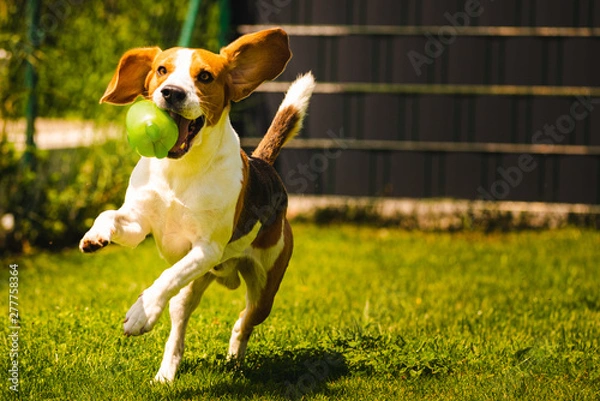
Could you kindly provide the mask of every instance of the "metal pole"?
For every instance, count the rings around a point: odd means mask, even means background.
[[[200,6],[202,0],[190,0],[188,5],[188,9],[186,19],[182,28],[178,42],[178,46],[183,47],[189,47],[190,45],[192,35],[194,26],[196,21]]]
[[[31,167],[33,160],[33,152],[35,148],[35,143],[34,139],[35,131],[35,121],[37,114],[37,74],[33,62],[34,52],[39,47],[40,41],[39,32],[40,4],[40,0],[27,0],[28,14],[28,36],[29,46],[27,47],[25,65],[25,85],[28,97],[25,111],[26,123],[26,151],[24,155],[24,160],[26,165]]]
[[[230,37],[229,39],[230,29],[230,9],[229,0],[219,0],[220,21],[219,38],[219,43],[221,47],[225,46],[229,43]]]

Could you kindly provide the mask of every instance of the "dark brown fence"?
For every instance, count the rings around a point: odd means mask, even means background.
[[[282,153],[278,167],[291,193],[300,193],[423,198],[440,197],[600,204],[600,1],[434,0],[254,0],[232,2],[233,18],[238,34],[276,25],[284,27],[290,35],[294,57],[285,73],[276,82],[263,85],[260,92],[234,108],[234,121],[246,146],[251,147],[264,132],[282,97],[281,93],[296,75],[312,69],[319,83],[310,108],[303,134]]]

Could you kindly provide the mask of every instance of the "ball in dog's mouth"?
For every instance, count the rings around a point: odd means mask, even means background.
[[[170,111],[169,113],[177,125],[179,130],[178,139],[174,146],[170,150],[168,153],[168,157],[174,159],[180,158],[188,152],[191,146],[192,141],[200,131],[204,125],[205,119],[203,115],[193,120],[189,120],[178,114]]]

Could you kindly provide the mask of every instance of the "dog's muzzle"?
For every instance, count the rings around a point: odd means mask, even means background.
[[[204,115],[194,119],[188,119],[182,115],[185,108],[187,97],[186,91],[181,87],[174,85],[167,85],[160,89],[162,107],[167,110],[178,126],[178,140],[168,153],[168,157],[172,159],[176,159],[180,158],[188,152],[191,147],[193,140],[203,127],[205,122]]]

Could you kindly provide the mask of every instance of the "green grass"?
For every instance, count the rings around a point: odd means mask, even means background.
[[[243,367],[230,366],[225,359],[230,330],[243,305],[243,292],[211,286],[189,325],[185,357],[175,384],[168,386],[152,385],[150,381],[158,368],[168,331],[168,317],[165,313],[153,331],[141,337],[127,338],[122,335],[122,318],[137,296],[167,265],[159,258],[151,240],[134,250],[111,247],[96,255],[82,255],[74,250],[58,254],[40,254],[5,262],[1,272],[2,304],[7,311],[9,263],[19,263],[19,310],[22,326],[19,339],[20,397],[33,400],[177,400],[181,399],[268,400],[295,399],[318,400],[517,400],[597,400],[600,396],[600,232],[574,229],[501,234],[463,233],[426,233],[348,226],[319,227],[295,223],[295,253],[270,318],[255,331]],[[2,394],[8,393],[8,380],[2,379]],[[3,335],[6,356],[10,346],[7,335]]]

